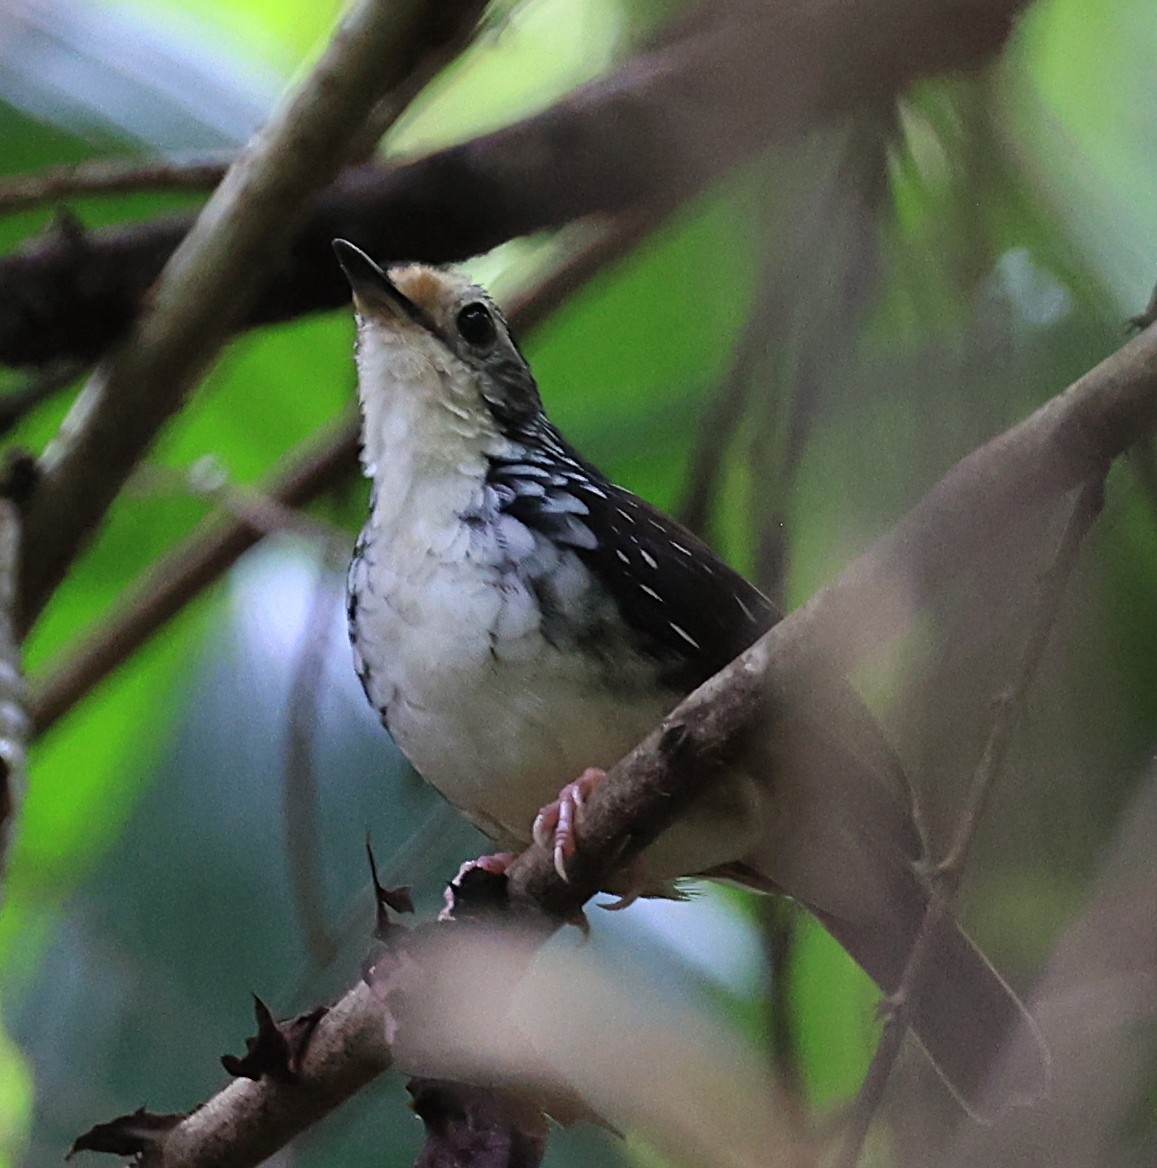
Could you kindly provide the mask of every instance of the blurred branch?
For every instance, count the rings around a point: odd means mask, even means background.
[[[800,905],[788,898],[769,896],[763,898],[758,908],[759,933],[766,962],[771,974],[767,997],[769,1032],[767,1042],[772,1067],[776,1078],[783,1088],[783,1102],[793,1110],[793,1126],[802,1130],[807,1120],[807,1089],[795,1013],[792,1001],[792,967],[798,952]]]
[[[880,221],[887,192],[888,150],[894,131],[891,119],[865,113],[849,127],[837,150],[806,160],[798,175],[788,218],[798,226],[789,239],[790,253],[778,277],[778,298],[767,322],[776,338],[784,392],[756,396],[751,451],[751,508],[754,518],[754,580],[781,609],[786,608],[785,590],[789,551],[789,521],[798,472],[825,392],[842,363],[850,365],[860,333],[860,325],[880,279]]]
[[[243,554],[268,532],[312,524],[308,517],[295,510],[356,475],[359,428],[355,411],[309,438],[287,456],[284,467],[264,488],[241,492],[234,487],[215,496],[234,517],[231,521],[215,517],[206,520],[184,541],[148,569],[109,618],[79,644],[70,645],[50,667],[47,677],[33,685],[30,712],[36,737],[44,733],[163,626],[220,577]],[[604,268],[630,251],[652,220],[629,215],[613,222],[566,257],[535,286],[512,301],[508,316],[519,333],[530,333],[561,301]]]
[[[45,169],[0,180],[0,216],[74,196],[114,195],[143,191],[176,191],[203,192],[213,190],[226,173],[227,164],[222,162],[202,162],[181,164],[158,161],[143,164],[136,160],[104,159]]]
[[[918,983],[940,920],[951,911],[977,830],[1005,758],[1029,688],[1039,668],[1083,540],[1103,507],[1103,479],[1093,479],[1081,488],[1051,565],[1042,576],[1020,665],[1010,685],[996,697],[993,724],[947,854],[934,874],[931,896],[922,925],[909,954],[897,988],[889,1002],[890,1008],[881,1037],[842,1134],[842,1152],[835,1162],[836,1168],[856,1168],[869,1130],[879,1108],[907,1028],[906,1005]]]
[[[218,353],[253,300],[264,277],[278,264],[304,211],[306,199],[329,181],[347,158],[350,145],[383,95],[415,69],[428,70],[430,6],[420,0],[394,3],[360,0],[349,9],[319,62],[232,167],[165,268],[131,337],[91,378],[43,459],[43,474],[25,514],[25,543],[19,620],[24,629],[32,623],[140,459]],[[474,26],[481,0],[461,0],[452,7],[453,18]],[[446,22],[445,5],[437,20]]]
[[[233,323],[261,324],[342,305],[348,294],[328,248],[334,235],[350,238],[378,258],[446,262],[461,260],[514,237],[597,213],[619,213],[656,202],[675,205],[771,143],[797,138],[815,125],[867,107],[882,108],[920,77],[979,67],[1001,51],[1026,0],[846,0],[820,5],[770,5],[742,0],[709,0],[664,42],[537,115],[405,165],[351,169],[309,204],[284,262],[263,268],[264,288]],[[191,225],[188,218],[170,218],[93,233],[80,246],[38,240],[0,261],[0,364],[38,364],[65,357],[93,360],[128,330],[144,294]]]

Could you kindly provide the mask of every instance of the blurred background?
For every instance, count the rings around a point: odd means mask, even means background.
[[[1119,345],[1157,277],[1156,10],[1143,0],[1036,0],[998,61],[978,76],[932,79],[913,88],[889,122],[855,117],[758,158],[679,210],[524,339],[550,412],[575,445],[621,483],[695,524],[790,610],[834,576],[970,449],[1026,415]],[[157,1112],[184,1111],[226,1082],[217,1060],[252,1032],[251,991],[287,1015],[354,981],[373,919],[363,845],[369,836],[388,883],[410,883],[429,912],[458,862],[485,847],[407,768],[363,702],[345,640],[342,572],[365,506],[364,484],[353,480],[312,508],[313,525],[274,533],[36,744],[0,922],[0,1163],[54,1165],[83,1129],[144,1104]],[[967,874],[960,909],[971,931],[1014,985],[1030,993],[1059,935],[1080,910],[1129,803],[1146,782],[1157,726],[1157,477],[1149,448],[1118,464]],[[320,49],[341,7],[336,0],[0,0],[0,173],[101,158],[193,160],[229,156]],[[724,888],[702,888],[690,902],[592,914],[597,952],[619,984],[779,1067],[805,1105],[822,1114],[854,1094],[875,1044],[874,989],[820,929],[785,908]],[[214,507],[209,484],[251,485],[353,400],[352,321],[344,310],[241,335],[164,438],[36,630],[27,652],[31,676],[46,677],[148,564]],[[1014,669],[1034,584],[1056,533],[1055,515],[1010,535],[1003,553],[952,590],[911,639],[856,680],[894,738],[923,794],[935,841],[945,842],[988,731],[992,701]],[[382,146],[392,157],[416,154],[503,125],[611,69],[672,16],[669,0],[529,0],[501,5],[479,40],[420,97]],[[421,1134],[392,1075],[278,1158],[312,1164],[410,1164]],[[567,246],[566,233],[515,241],[469,265],[502,299],[530,286]],[[617,1138],[588,1125],[552,1136],[549,1165],[664,1162],[646,1137]],[[71,211],[92,228],[196,205],[196,195],[145,193],[70,200]],[[69,404],[58,394],[21,419],[11,440],[40,451]],[[1156,1144],[1150,1078],[1135,1084],[1129,1143],[1141,1163]],[[0,218],[0,249],[8,250],[51,224],[48,207]],[[302,765],[317,787],[316,817],[286,795]],[[315,865],[287,842],[302,810],[316,837]],[[902,1151],[902,1133],[867,1153],[881,1164]],[[949,1125],[955,1112],[930,1084],[930,1110]],[[19,392],[22,377],[0,373],[0,390]],[[704,459],[721,463],[705,491]]]

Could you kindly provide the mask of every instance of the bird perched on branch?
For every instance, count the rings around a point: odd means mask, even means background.
[[[491,298],[459,274],[414,264],[384,271],[352,244],[337,240],[334,248],[354,291],[364,470],[372,483],[371,508],[349,571],[349,623],[357,668],[370,702],[417,771],[501,848],[522,849],[537,835],[564,870],[584,789],[659,723],[688,693],[729,663],[777,620],[770,602],[691,533],[602,474],[567,443],[545,414],[532,372]],[[808,713],[806,701],[778,723],[735,772],[697,794],[688,811],[644,852],[634,880],[647,895],[671,892],[678,877],[714,875],[794,897],[812,912],[887,994],[895,990],[931,896],[902,770],[874,720],[846,686],[838,717]],[[950,916],[936,923],[908,1008],[909,1024],[948,1083],[965,1102],[973,1105],[1023,1007]],[[1029,1095],[1040,1088],[1043,1066],[1026,1067],[1012,1090]]]

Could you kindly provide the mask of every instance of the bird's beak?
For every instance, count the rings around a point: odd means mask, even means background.
[[[396,286],[389,278],[385,271],[360,249],[344,239],[333,239],[332,244],[335,254],[352,289],[355,300],[360,309],[385,308],[395,315],[400,313],[425,325],[422,313]]]

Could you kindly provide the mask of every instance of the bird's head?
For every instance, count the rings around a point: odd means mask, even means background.
[[[534,422],[542,408],[534,378],[503,317],[487,293],[459,273],[418,264],[400,265],[385,271],[353,244],[335,239],[333,247],[352,288],[357,317],[359,390],[363,411],[367,470],[400,439],[420,455],[427,444],[443,444],[446,457],[461,457],[463,444],[479,454],[496,452]]]

